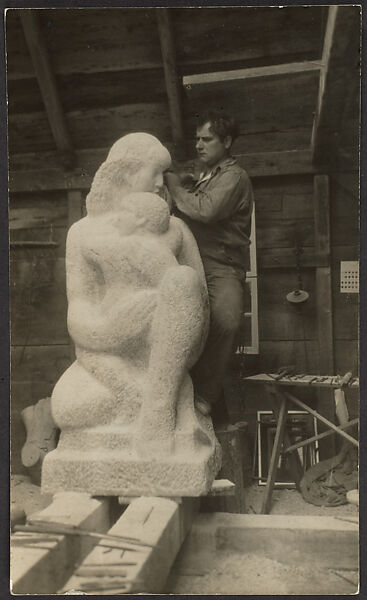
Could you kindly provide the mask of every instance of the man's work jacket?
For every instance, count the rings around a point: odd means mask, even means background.
[[[188,190],[180,189],[174,200],[179,216],[188,224],[197,242],[203,260],[209,259],[245,270],[249,270],[249,252],[251,225],[251,216],[253,205],[253,194],[252,187],[248,174],[239,166],[234,158],[228,157],[223,160],[207,175],[203,176]]]

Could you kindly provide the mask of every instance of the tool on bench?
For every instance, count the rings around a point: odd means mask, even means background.
[[[288,366],[284,366],[279,368],[276,374],[272,374],[268,373],[268,376],[275,380],[279,380],[283,378],[287,378],[293,376],[295,373],[295,367],[294,365],[290,365]]]

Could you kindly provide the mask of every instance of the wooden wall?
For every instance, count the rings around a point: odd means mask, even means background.
[[[254,180],[257,221],[259,326],[260,348],[259,355],[235,356],[232,365],[232,380],[227,384],[226,393],[227,401],[234,420],[245,420],[249,423],[250,445],[255,445],[257,410],[270,410],[271,406],[260,385],[242,381],[242,376],[265,372],[274,372],[281,366],[294,365],[299,373],[323,373],[317,321],[318,306],[316,288],[315,267],[305,266],[313,261],[315,240],[313,206],[314,185],[312,175],[260,178]],[[358,333],[358,294],[340,293],[340,260],[358,260],[358,211],[359,203],[358,172],[353,172],[330,174],[331,262],[333,344],[332,353],[335,373],[344,374],[350,370],[355,375],[359,373]],[[298,287],[297,271],[292,256],[297,236],[302,248],[304,265],[301,269],[303,287],[309,294],[308,301],[300,306],[290,304],[286,299],[287,293]],[[351,418],[358,416],[359,409],[358,394],[353,391],[346,394]],[[302,398],[317,407],[319,399],[315,390],[302,391]],[[324,393],[322,399],[324,410],[333,411],[333,393]],[[329,444],[322,449],[324,459],[334,453],[333,447]],[[277,267],[275,263],[283,263],[286,259],[292,265],[285,268]]]
[[[15,194],[10,199],[10,291],[11,315],[11,418],[13,445],[12,450],[13,469],[18,472],[22,471],[19,451],[25,440],[25,434],[20,415],[22,409],[50,395],[57,380],[71,362],[73,352],[66,325],[67,304],[65,282],[65,246],[66,236],[69,225],[69,210],[68,193],[64,191]]]
[[[249,420],[254,429],[257,409],[267,409],[268,405],[258,388],[240,381],[240,376],[260,372],[273,371],[284,365],[294,364],[299,372],[319,373],[320,360],[317,321],[317,309],[314,266],[307,266],[312,260],[314,247],[313,174],[253,178],[256,205],[257,225],[259,322],[260,352],[258,356],[234,357],[234,381],[226,392],[234,418]],[[71,362],[73,356],[66,325],[65,269],[64,264],[66,234],[68,226],[68,197],[66,191],[14,194],[11,199],[10,223],[12,240],[18,244],[11,247],[12,357],[12,422],[14,441],[13,468],[20,472],[19,450],[24,440],[23,427],[20,420],[20,410],[50,394],[58,378]],[[335,372],[343,374],[348,370],[358,372],[358,294],[340,294],[340,260],[356,260],[358,256],[358,175],[352,172],[330,176],[334,350]],[[286,294],[299,286],[294,251],[297,239],[303,251],[301,274],[304,289],[310,294],[309,300],[298,309],[286,300]],[[356,397],[350,406],[353,414],[357,412]],[[22,241],[43,245],[20,245]],[[279,268],[278,263],[290,265]]]

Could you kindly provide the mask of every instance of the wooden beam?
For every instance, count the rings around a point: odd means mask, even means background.
[[[13,535],[11,539],[12,552],[11,571],[12,591],[15,595],[20,594],[56,594],[65,581],[70,577],[74,567],[74,563],[84,559],[90,552],[97,541],[94,537],[84,538],[83,544],[76,536],[68,535],[44,534],[42,542],[40,533],[28,533],[20,532]],[[41,511],[33,514],[30,518],[31,524],[53,522],[70,527],[78,527],[94,532],[103,533],[108,529],[109,498],[97,500],[86,495],[73,492],[65,492],[56,496],[48,507]]]
[[[84,150],[76,152],[79,168],[67,173],[57,168],[51,154],[45,152],[45,160],[42,159],[43,154],[29,154],[29,161],[26,155],[13,155],[10,166],[9,179],[9,191],[13,193],[47,190],[68,189],[75,189],[84,190],[89,189],[95,172],[107,155],[107,149],[98,149],[94,150]],[[307,150],[294,150],[290,151],[271,152],[236,155],[238,162],[248,173],[251,178],[297,174],[313,174],[315,170],[311,163],[311,152]],[[46,165],[43,169],[37,168],[36,164]]]
[[[133,500],[122,515],[109,531],[110,535],[139,540],[139,545],[130,542],[131,550],[121,551],[121,544],[116,540],[113,545],[107,538],[99,543],[78,567],[75,573],[64,585],[62,591],[79,590],[92,594],[115,594],[127,593],[160,594],[164,592],[164,587],[173,563],[199,510],[199,498],[183,498],[176,501],[170,498],[140,497]]]
[[[311,144],[314,163],[329,164],[337,160],[338,140],[339,133],[349,89],[355,76],[355,71],[360,68],[358,64],[359,56],[358,52],[360,41],[360,6],[343,6],[331,5],[328,10],[328,16],[323,49],[318,100],[313,127]]]
[[[334,374],[333,339],[332,306],[331,272],[330,263],[330,219],[329,196],[329,178],[325,175],[316,175],[314,178],[314,205],[315,227],[315,249],[319,256],[324,257],[328,262],[328,266],[317,267],[316,272],[316,291],[317,313],[320,353],[320,370],[322,374]]]
[[[181,88],[178,75],[176,63],[176,56],[173,31],[168,8],[157,8],[156,12],[165,78],[166,89],[168,98],[172,137],[175,147],[175,153],[177,158],[184,158],[185,139],[181,103]]]
[[[202,73],[185,76],[183,78],[183,85],[186,86],[215,83],[219,81],[227,81],[257,78],[262,77],[287,76],[312,71],[320,71],[322,65],[321,61],[304,61],[302,62],[297,62],[248,68],[216,72]]]
[[[330,258],[330,217],[329,194],[329,178],[325,175],[316,175],[314,179],[314,214],[315,236],[315,251],[328,261],[328,266],[317,267],[315,275],[316,279],[316,299],[319,354],[319,374],[334,374],[334,349],[332,303],[332,288]],[[335,421],[335,405],[333,396],[327,392],[318,390],[318,412],[331,421]],[[334,437],[320,441],[320,458],[325,459],[334,455],[336,450]]]
[[[74,163],[73,147],[67,128],[64,114],[57,88],[56,80],[52,71],[49,55],[42,36],[36,10],[30,9],[20,10],[19,13],[30,54],[40,88],[43,100],[56,146],[60,154],[61,162],[65,168],[71,168]]]

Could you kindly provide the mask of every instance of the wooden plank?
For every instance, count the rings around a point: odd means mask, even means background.
[[[62,226],[65,222],[66,211],[64,206],[60,203],[60,206],[50,202],[50,206],[34,206],[30,201],[30,206],[26,208],[10,208],[9,213],[9,230],[44,228],[48,226]]]
[[[171,137],[169,123],[167,119],[167,104],[163,102],[140,102],[136,104],[119,105],[119,106],[74,111],[67,113],[66,118],[68,128],[73,139],[78,141],[78,147],[83,148],[109,147],[121,136],[131,132],[142,131],[156,135],[162,142],[169,141]],[[9,147],[10,153],[24,152],[38,152],[49,151],[54,148],[54,143],[49,131],[47,117],[45,113],[25,113],[14,115],[10,114],[8,122],[9,138]]]
[[[334,160],[337,150],[339,132],[348,96],[346,92],[351,86],[355,71],[358,67],[358,49],[360,41],[360,34],[361,6],[343,6],[331,5],[329,9],[322,56],[322,67],[320,79],[319,93],[312,134],[313,163],[328,164]]]
[[[68,344],[45,345],[11,346],[12,381],[17,382],[47,382],[54,385],[62,374],[70,365],[69,348]]]
[[[233,64],[246,65],[318,59],[320,49],[320,24],[322,20],[322,7],[312,6],[305,8],[285,7],[281,10],[264,7],[201,8],[170,9],[174,22],[178,51],[178,63],[183,72],[199,72],[206,68],[222,69]],[[105,70],[112,71],[129,70],[155,68],[162,65],[154,10],[145,8],[128,8],[91,9],[86,10],[64,9],[39,11],[46,45],[49,49],[56,75],[72,73],[97,73]],[[8,69],[10,78],[27,78],[32,71],[19,24],[18,9],[7,12],[7,41],[9,49]],[[64,45],[67,34],[68,44]],[[257,34],[262,29],[262,36]]]
[[[181,101],[181,86],[177,70],[174,36],[169,10],[165,8],[156,8],[156,13],[162,56],[163,65],[165,77],[165,83],[168,100],[172,137],[175,147],[175,156],[179,159],[184,159],[184,153],[185,141]]]
[[[296,237],[302,248],[314,245],[314,232],[313,223],[310,218],[302,221],[288,219],[274,218],[273,220],[263,219],[261,214],[257,218],[257,246],[259,249],[268,248],[294,248]]]
[[[292,445],[286,448],[284,452],[285,455],[288,454],[294,450],[299,448],[304,447],[318,440],[329,436],[334,434],[335,430],[331,428],[330,430],[317,435],[313,436],[312,437]],[[347,429],[355,426],[359,424],[359,420],[360,419],[356,418],[342,425],[337,427],[336,429]]]
[[[117,541],[112,545],[111,541],[103,540],[96,546],[70,579],[63,586],[63,592],[75,589],[91,593],[111,594],[116,593],[162,593],[172,565],[199,509],[199,500],[194,498],[184,498],[179,502],[166,498],[141,497],[132,501],[123,514],[108,533],[112,535],[137,538],[142,545],[129,544],[133,548],[122,553]],[[103,579],[98,575],[97,569],[102,567],[105,575]],[[109,550],[106,554],[106,544]]]
[[[30,256],[38,259],[43,258],[48,259],[65,257],[65,245],[67,228],[58,226],[54,227],[50,226],[27,229],[14,229],[10,230],[10,259],[11,263],[17,260],[29,260]]]
[[[284,218],[299,219],[309,218],[313,216],[313,193],[302,194],[298,194],[286,193],[283,196],[283,214]]]
[[[319,421],[320,421],[328,427],[332,429],[342,437],[353,445],[355,446],[359,446],[358,441],[338,427],[332,422],[327,419],[322,415],[315,411],[307,405],[291,394],[287,392],[283,392],[287,399],[295,404],[300,408],[306,411]]]
[[[20,192],[40,190],[89,189],[96,169],[106,157],[106,149],[95,149],[97,150],[78,151],[77,156],[79,167],[70,173],[66,173],[59,169],[53,168],[17,171],[15,167],[17,159],[14,155],[9,175],[9,186],[10,192]],[[297,151],[271,152],[243,155],[235,155],[240,165],[247,170],[250,177],[262,177],[303,173],[313,173],[314,169],[310,161],[310,150]],[[22,164],[27,163],[24,156],[20,159]],[[42,152],[37,159],[42,163]]]
[[[272,269],[281,269],[296,268],[296,259],[294,249],[288,248],[263,248],[258,251],[258,266],[259,270]],[[324,256],[317,253],[314,248],[307,247],[303,249],[303,251],[300,257],[300,267],[303,268],[318,267],[327,266],[328,262]]]
[[[256,152],[265,152],[308,149],[310,147],[311,131],[309,126],[299,127],[287,128],[283,130],[277,130],[248,132],[240,134],[236,140],[233,149],[237,154],[246,154]]]
[[[124,70],[123,60],[121,60],[120,70],[112,71],[104,70],[92,74],[86,73],[74,73],[58,75],[57,79],[59,88],[62,95],[62,102],[65,113],[76,111],[129,104],[137,104],[147,97],[147,90],[149,90],[149,102],[166,102],[166,97],[163,66],[149,69]],[[10,114],[42,111],[44,107],[38,84],[36,78],[29,78],[23,79],[9,79],[8,84],[8,106]]]
[[[60,588],[73,571],[75,563],[83,559],[92,549],[97,541],[91,536],[83,538],[82,543],[79,537],[71,535],[45,534],[18,532],[13,535],[11,541],[11,570],[12,592],[16,594],[53,594],[58,592]],[[86,495],[73,492],[66,492],[58,495],[48,507],[32,516],[32,523],[53,521],[68,526],[80,527],[86,530],[104,533],[108,526],[109,499],[97,500]]]
[[[32,249],[28,249],[28,258],[17,260],[11,262],[10,276],[11,282],[10,291],[12,344],[25,346],[69,343],[69,336],[67,331],[66,322],[67,305],[65,283],[65,258],[59,258],[40,256]]]
[[[299,11],[284,7],[281,12],[265,8],[231,7],[230,11],[226,8],[218,9],[202,8],[198,11],[194,9],[175,10],[174,15],[178,41],[178,61],[191,62],[191,69],[187,73],[204,72],[213,63],[218,62],[218,69],[214,64],[210,70],[221,70],[220,63],[225,63],[232,68],[280,62],[289,62],[289,56],[294,56],[294,60],[317,59],[318,43],[315,24],[320,25],[321,10],[316,11],[313,15],[310,11]],[[309,45],[312,38],[314,45],[312,50]],[[200,70],[192,70],[200,64]],[[262,30],[262,36],[258,35],[258,30]],[[317,20],[312,22],[312,16]]]
[[[246,170],[251,177],[264,177],[280,175],[285,175],[313,173],[314,169],[310,161],[311,155],[309,150],[293,150],[289,151],[277,152],[255,153],[246,155],[245,154],[239,155],[235,154],[239,164]]]
[[[315,105],[317,101],[318,83],[318,77],[317,72],[310,71],[276,78],[270,77],[247,79],[244,85],[242,80],[219,81],[214,83],[198,85],[184,88],[187,98],[187,116],[204,111],[209,107],[222,107],[229,113],[235,117],[239,124],[241,133],[245,135],[249,133],[280,131],[308,127],[311,133]],[[292,94],[288,93],[291,85]]]
[[[72,224],[82,218],[83,214],[83,198],[82,194],[80,190],[70,190],[67,192],[68,200],[68,224],[70,229]]]
[[[276,477],[279,460],[283,442],[285,431],[287,415],[287,400],[283,397],[279,396],[279,400],[273,389],[268,391],[273,397],[273,402],[275,406],[276,401],[279,405],[278,409],[274,408],[274,413],[276,417],[277,425],[275,437],[269,465],[269,468],[266,486],[262,499],[261,514],[269,514],[271,507],[272,494]]]
[[[201,73],[189,75],[183,77],[183,85],[186,86],[215,83],[219,81],[245,80],[260,77],[270,77],[288,75],[313,71],[319,72],[321,68],[321,61],[304,61],[285,64],[269,65],[258,67],[252,67],[245,69],[230,70],[217,72]]]
[[[38,20],[37,12],[31,9],[20,11],[20,16],[25,36],[34,67],[51,128],[56,145],[60,153],[62,164],[67,168],[71,168],[74,162],[72,142],[68,130],[54,75],[52,71],[48,52],[42,37]]]

